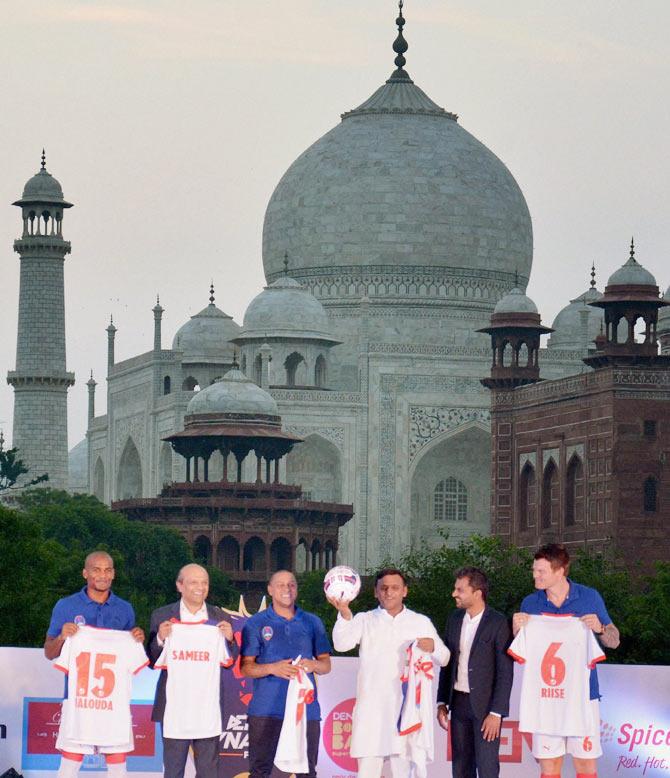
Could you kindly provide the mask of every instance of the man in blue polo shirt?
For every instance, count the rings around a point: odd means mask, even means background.
[[[602,645],[609,648],[616,648],[620,641],[619,632],[609,616],[601,595],[595,589],[576,583],[567,577],[570,565],[570,557],[565,547],[559,544],[546,544],[535,553],[532,570],[536,591],[523,599],[520,612],[514,614],[512,626],[514,636],[527,623],[530,616],[545,613],[577,616],[596,635]],[[555,778],[561,774],[563,756],[567,753],[572,755],[577,778],[597,778],[596,760],[602,753],[599,737],[599,726],[595,736],[590,738],[574,737],[560,737],[534,733],[532,750],[541,767],[541,778]],[[600,697],[596,667],[593,667],[590,678],[590,697],[594,719],[600,722],[598,702]]]
[[[241,673],[254,679],[253,696],[248,710],[250,778],[264,778],[270,775],[283,722],[289,680],[298,672],[292,661],[301,656],[299,664],[309,674],[313,683],[313,674],[327,674],[331,667],[330,659],[331,647],[323,624],[318,617],[295,606],[298,590],[296,579],[290,571],[282,570],[273,574],[268,585],[268,592],[272,599],[272,605],[249,619],[243,628],[241,646]],[[307,705],[307,753],[310,778],[315,777],[320,733],[320,711],[315,685],[315,700]]]
[[[112,593],[111,588],[115,573],[113,561],[110,555],[103,551],[94,551],[87,556],[82,574],[87,584],[79,592],[59,600],[54,607],[44,646],[44,651],[47,658],[53,660],[59,656],[66,638],[75,634],[79,626],[85,625],[120,630],[129,630],[137,642],[144,642],[144,632],[140,627],[136,627],[134,610],[130,604]]]

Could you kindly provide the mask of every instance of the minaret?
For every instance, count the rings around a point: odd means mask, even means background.
[[[14,249],[21,257],[16,370],[8,372],[7,381],[15,389],[13,445],[19,449],[19,455],[29,469],[28,480],[46,473],[49,477],[48,487],[66,489],[68,484],[67,391],[74,382],[74,374],[66,371],[65,321],[64,310],[64,259],[72,248],[62,235],[63,211],[73,205],[64,200],[61,184],[46,171],[44,150],[40,170],[26,183],[22,198],[13,204],[22,209],[23,230],[21,238],[14,242]]]

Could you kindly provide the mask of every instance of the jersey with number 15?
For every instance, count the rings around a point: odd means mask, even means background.
[[[530,615],[528,623],[519,632],[507,652],[517,661],[525,665],[521,690],[519,731],[559,736],[588,736],[594,734],[600,723],[592,721],[589,688],[590,669],[606,658],[591,630],[579,619],[568,615]]]
[[[68,697],[63,701],[61,717],[60,731],[68,740],[92,746],[113,746],[132,742],[132,725],[130,708],[132,677],[149,663],[141,643],[135,641],[129,632],[84,626],[64,641],[60,656],[54,661],[54,667],[68,674]]]

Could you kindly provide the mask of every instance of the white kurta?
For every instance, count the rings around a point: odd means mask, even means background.
[[[446,666],[450,654],[428,617],[405,608],[394,618],[379,606],[376,610],[356,614],[351,620],[346,620],[339,614],[333,630],[333,641],[336,651],[349,651],[360,643],[356,703],[354,709],[350,753],[352,757],[385,756],[402,753],[403,749],[397,726],[402,704],[401,676],[406,660],[406,650],[416,638],[432,638],[435,645],[432,656],[437,665]]]

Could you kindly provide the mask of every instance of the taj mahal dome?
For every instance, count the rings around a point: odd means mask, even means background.
[[[268,203],[263,230],[263,263],[267,285],[249,304],[240,325],[218,307],[213,288],[207,305],[176,332],[169,349],[162,346],[162,305],[154,306],[154,344],[146,353],[118,362],[114,358],[115,324],[108,326],[107,414],[95,416],[95,381],[89,381],[89,421],[87,438],[69,454],[71,488],[88,490],[107,503],[128,498],[155,497],[164,483],[184,478],[184,462],[165,439],[184,429],[184,417],[193,412],[200,393],[238,366],[279,412],[285,432],[303,439],[280,463],[282,480],[301,485],[309,499],[353,504],[354,516],[340,531],[339,560],[364,570],[411,547],[441,543],[445,531],[452,545],[472,534],[490,532],[491,465],[490,393],[479,383],[491,367],[489,337],[477,331],[487,326],[497,303],[522,298],[530,276],[533,254],[532,222],[523,193],[505,164],[460,124],[457,115],[436,104],[408,75],[401,7],[394,47],[396,69],[359,107],[344,111],[338,124],[301,154],[282,176]],[[600,327],[603,312],[586,304],[601,295],[593,282],[559,313],[548,346],[542,350],[542,377],[555,378],[588,370],[582,361]],[[223,456],[214,454],[209,465],[210,479],[224,471]],[[242,464],[252,482],[257,463],[251,453]]]

